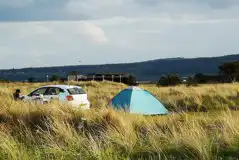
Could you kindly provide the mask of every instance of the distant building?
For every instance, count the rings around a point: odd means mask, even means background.
[[[130,78],[130,74],[128,73],[91,73],[93,74],[83,75],[78,74],[76,75],[68,75],[68,80],[71,81],[110,81],[114,82],[125,83],[127,84]]]
[[[96,74],[94,73],[92,74],[87,75],[87,79],[89,80],[100,81],[106,81],[104,80],[108,81],[119,82],[123,82],[127,80],[130,75],[127,73],[96,73]]]
[[[81,80],[87,80],[87,76],[78,74],[74,75],[73,74],[69,74],[68,77],[68,81],[81,81],[79,80],[83,81]]]

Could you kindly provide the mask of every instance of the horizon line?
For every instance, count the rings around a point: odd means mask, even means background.
[[[30,67],[16,68],[12,67],[14,68],[3,69],[0,69],[0,71],[13,70],[13,69],[15,70],[30,69],[47,68],[51,68],[64,67],[68,67],[85,66],[93,66],[116,65],[133,64],[141,63],[145,63],[153,61],[162,60],[183,60],[181,59],[187,60],[194,59],[211,58],[219,58],[228,56],[232,56],[239,55],[238,53],[236,54],[229,54],[218,56],[211,56],[205,57],[207,56],[201,57],[193,57],[195,58],[191,57],[189,58],[181,57],[177,57],[165,58],[151,59],[143,61],[127,62],[111,63],[92,64],[73,65],[64,65],[46,66],[42,67],[40,66]]]

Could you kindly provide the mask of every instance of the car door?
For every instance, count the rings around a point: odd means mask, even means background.
[[[45,96],[46,92],[48,88],[49,87],[43,87],[41,88],[40,88],[34,91],[28,95],[29,99],[32,100],[36,100],[41,99],[41,95]]]
[[[56,87],[49,87],[45,95],[44,96],[45,99],[49,100],[53,100],[57,99],[58,100],[59,99],[59,95],[61,91],[62,93],[63,89]]]

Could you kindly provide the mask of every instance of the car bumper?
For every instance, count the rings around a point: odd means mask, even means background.
[[[88,110],[90,109],[90,102],[84,102],[80,103],[71,103],[71,105],[75,108],[79,109]]]

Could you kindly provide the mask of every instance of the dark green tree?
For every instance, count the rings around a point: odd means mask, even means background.
[[[157,84],[159,86],[174,86],[182,83],[182,81],[178,75],[176,74],[167,74],[169,75],[165,75],[160,78]]]
[[[220,73],[226,75],[230,78],[231,82],[237,81],[236,80],[237,76],[238,78],[239,72],[239,61],[234,61],[236,62],[228,62],[223,64],[219,66]]]
[[[206,76],[205,75],[201,73],[198,73],[194,75],[194,80],[198,83],[206,83],[207,81]]]
[[[34,77],[29,77],[28,80],[29,83],[33,83],[35,79]]]
[[[169,80],[167,75],[165,75],[161,76],[161,77],[157,83],[157,86],[168,86],[169,84]]]
[[[187,87],[192,86],[197,86],[198,84],[197,80],[192,76],[189,76],[186,81],[188,81],[186,83]]]
[[[59,81],[60,80],[60,76],[56,74],[55,74],[51,76],[50,80],[51,82],[55,81]]]
[[[130,74],[128,78],[126,83],[131,86],[134,85],[136,85],[136,77],[134,75]]]
[[[77,71],[72,71],[68,74],[71,75],[78,75],[80,73]]]

